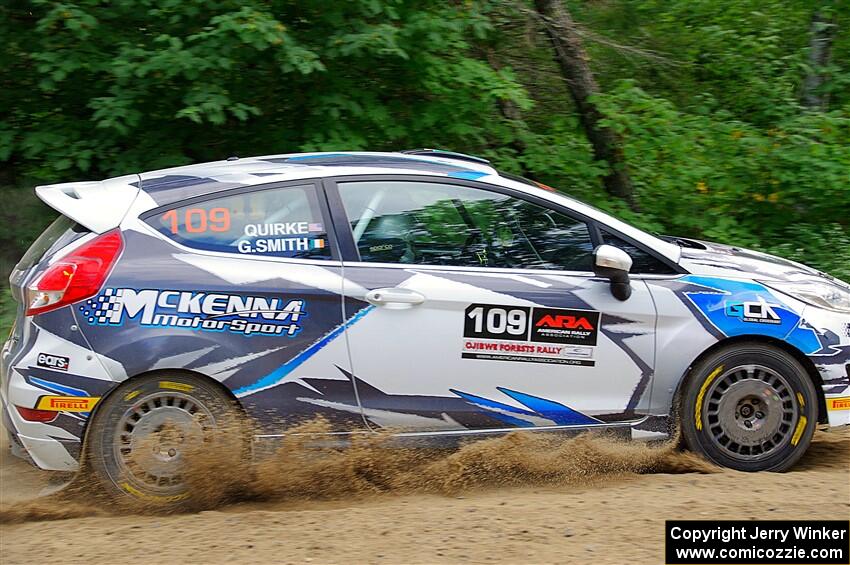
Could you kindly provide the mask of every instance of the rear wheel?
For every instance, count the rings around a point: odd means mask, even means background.
[[[818,416],[816,391],[804,367],[791,355],[783,350],[759,343],[737,345],[717,351],[693,368],[684,386],[680,418],[683,435],[689,448],[700,453],[719,465],[743,471],[783,471],[791,467],[805,452],[811,442]]]
[[[191,374],[178,372],[140,377],[127,382],[105,399],[97,409],[86,439],[87,464],[104,490],[114,498],[125,501],[135,500],[159,506],[180,506],[188,503],[192,497],[192,481],[187,475],[192,459],[208,458],[215,451],[210,463],[238,467],[244,456],[244,443],[239,411],[232,400],[212,382]]]

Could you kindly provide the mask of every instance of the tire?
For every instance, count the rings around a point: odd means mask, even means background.
[[[741,343],[714,352],[693,367],[683,386],[679,416],[682,433],[687,446],[718,465],[741,471],[785,471],[794,465],[809,447],[818,419],[818,396],[807,371],[792,355],[781,349],[760,343]]]
[[[224,482],[212,477],[193,480],[199,469],[187,478],[190,465],[214,452],[214,462],[231,473],[229,479],[243,468],[241,464],[246,458],[246,444],[241,413],[235,402],[213,382],[189,373],[170,372],[137,377],[121,385],[98,405],[86,435],[85,468],[92,474],[99,491],[118,503],[143,504],[156,507],[194,507],[201,497],[210,500],[212,485],[225,489]]]

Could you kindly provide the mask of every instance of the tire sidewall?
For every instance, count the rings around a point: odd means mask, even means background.
[[[812,439],[818,419],[818,397],[811,379],[803,366],[790,354],[780,349],[760,344],[742,344],[727,348],[711,355],[693,368],[684,384],[679,417],[684,439],[691,450],[702,454],[716,464],[741,471],[783,471],[788,469],[805,453]],[[701,430],[697,428],[697,406],[700,393],[705,391],[711,383],[705,382],[720,374],[742,365],[761,365],[776,371],[785,378],[792,390],[799,413],[791,425],[793,439],[797,434],[799,425],[803,427],[796,442],[789,441],[769,456],[761,460],[749,461],[733,457],[715,444],[709,436],[710,432],[703,426]],[[802,396],[802,404],[798,399],[798,394]],[[805,421],[801,423],[801,417],[805,417]]]

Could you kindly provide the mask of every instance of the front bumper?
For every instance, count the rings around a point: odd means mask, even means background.
[[[850,422],[850,315],[818,308],[811,306],[806,306],[802,314],[802,319],[795,331],[795,335],[813,334],[816,338],[806,355],[812,363],[820,378],[826,411],[826,420],[830,427],[847,426]]]

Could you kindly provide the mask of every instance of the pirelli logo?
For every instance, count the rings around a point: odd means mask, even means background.
[[[839,411],[842,410],[850,410],[850,397],[842,397],[838,398],[826,398],[827,410]]]
[[[90,412],[101,398],[99,397],[52,396],[41,396],[35,409],[50,411],[77,412]]]

